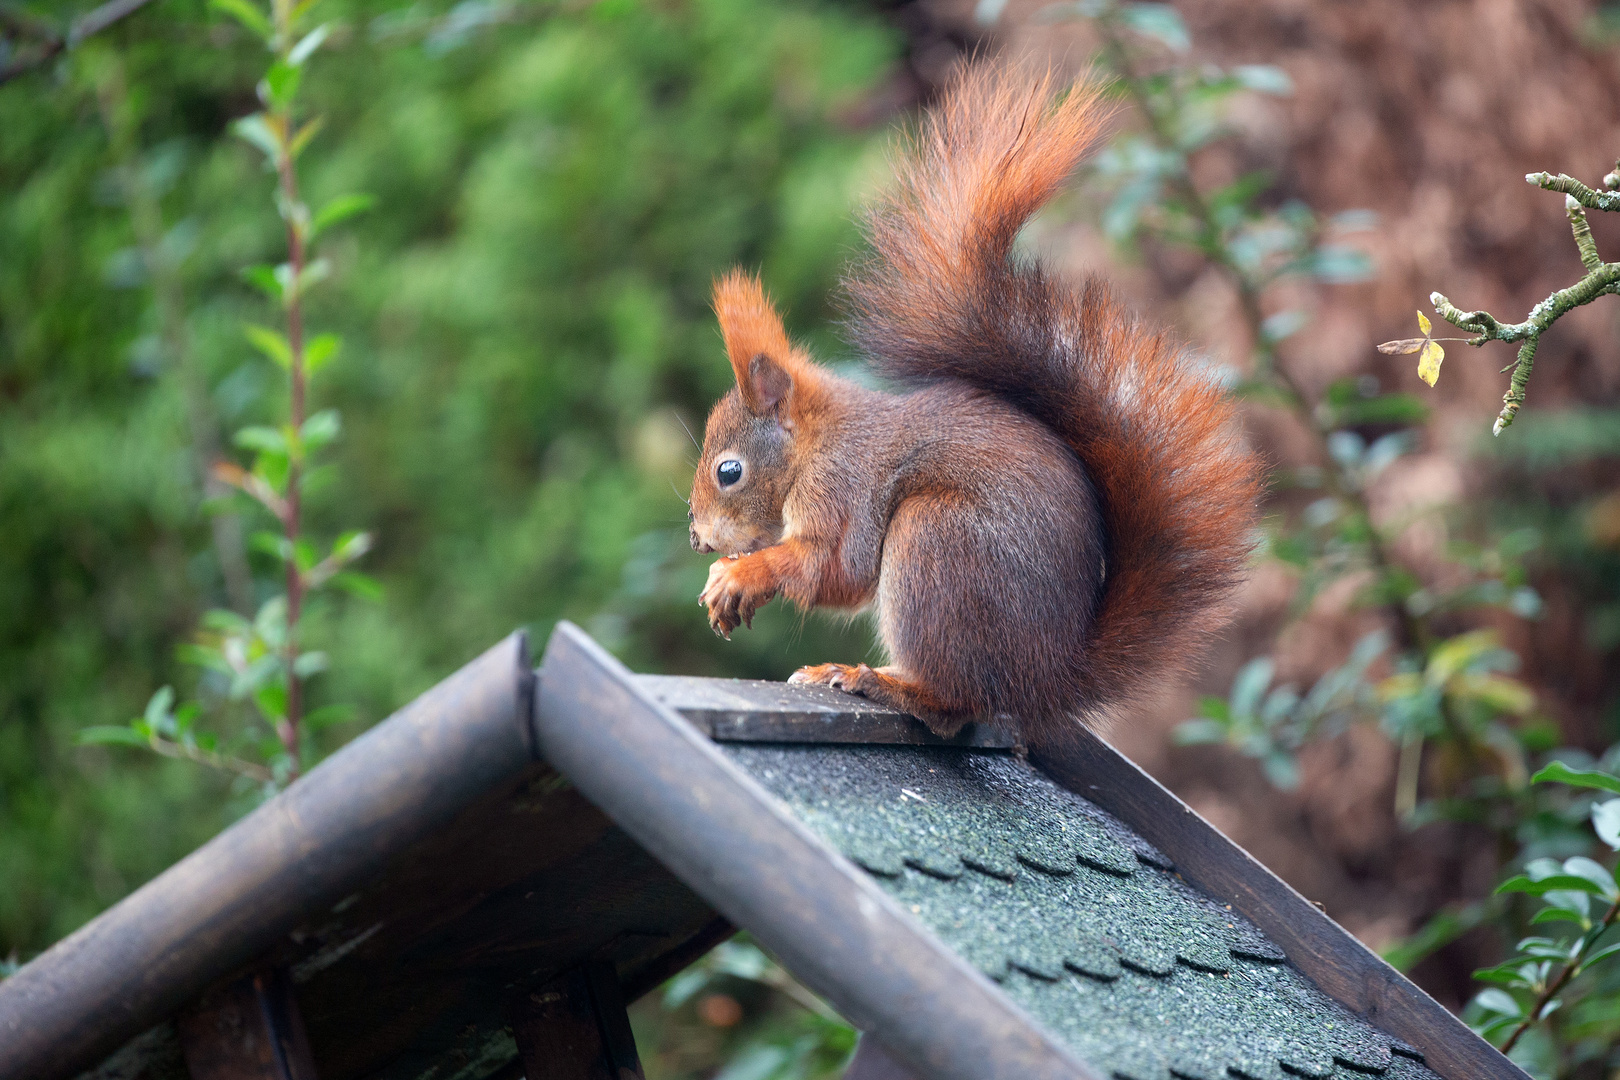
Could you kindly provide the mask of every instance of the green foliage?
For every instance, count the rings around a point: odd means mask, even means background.
[[[1260,655],[1241,667],[1228,698],[1206,698],[1176,736],[1186,744],[1222,743],[1256,759],[1279,788],[1299,783],[1298,752],[1357,723],[1376,723],[1400,749],[1394,809],[1411,827],[1440,818],[1472,822],[1495,831],[1506,867],[1523,867],[1498,897],[1442,912],[1394,956],[1407,967],[1475,925],[1494,924],[1521,941],[1518,958],[1488,974],[1497,982],[1470,1007],[1481,1031],[1509,1046],[1525,1066],[1546,1077],[1610,1054],[1620,1003],[1620,971],[1606,945],[1617,888],[1611,871],[1590,857],[1584,809],[1530,781],[1532,763],[1554,752],[1558,730],[1539,715],[1532,690],[1514,676],[1520,659],[1490,631],[1467,629],[1461,618],[1489,612],[1534,619],[1543,608],[1522,561],[1542,543],[1541,529],[1521,526],[1490,533],[1477,543],[1451,542],[1443,572],[1418,574],[1393,556],[1394,542],[1416,519],[1374,520],[1367,493],[1383,472],[1420,443],[1428,409],[1413,394],[1384,392],[1372,377],[1341,380],[1314,397],[1293,378],[1286,350],[1308,347],[1309,311],[1292,288],[1285,308],[1276,285],[1290,280],[1328,286],[1366,279],[1371,262],[1340,239],[1370,221],[1359,211],[1323,220],[1306,206],[1269,199],[1270,177],[1252,173],[1210,191],[1194,183],[1190,157],[1228,134],[1227,110],[1238,93],[1288,94],[1287,76],[1270,69],[1220,70],[1186,63],[1187,35],[1172,9],[1086,0],[1048,11],[1090,19],[1102,42],[1101,63],[1139,122],[1099,155],[1093,180],[1110,197],[1099,218],[1103,231],[1128,251],[1167,245],[1193,251],[1226,275],[1248,324],[1253,351],[1236,388],[1258,406],[1285,410],[1317,438],[1316,463],[1272,476],[1276,510],[1257,555],[1276,560],[1299,580],[1291,615],[1301,616],[1330,585],[1354,579],[1356,608],[1376,613],[1383,628],[1367,635],[1307,691],[1275,679],[1276,661]],[[1431,383],[1444,353],[1420,312],[1421,338],[1387,344],[1385,352],[1421,352]],[[1620,799],[1591,819],[1605,842],[1620,835]],[[1564,936],[1525,935],[1525,929],[1563,919],[1577,928]],[[1539,897],[1541,910],[1525,911],[1516,894]],[[1588,443],[1602,441],[1605,420],[1589,426]],[[1538,779],[1576,777],[1550,764]],[[1557,1014],[1559,1003],[1578,999],[1581,1006]]]
[[[264,763],[275,666],[262,662],[287,643],[276,606],[288,561],[326,583],[301,611],[299,657],[309,681],[301,737],[313,761],[512,630],[574,617],[640,668],[780,677],[803,661],[868,654],[867,634],[772,608],[747,642],[715,643],[691,603],[707,568],[687,549],[679,487],[689,478],[687,434],[730,377],[707,304],[711,278],[736,263],[761,268],[803,340],[837,360],[827,298],[856,240],[850,211],[874,169],[879,131],[852,131],[840,120],[886,71],[898,46],[875,20],[807,1],[765,8],[724,0],[667,8],[620,1],[580,10],[509,4],[484,23],[466,6],[327,0],[316,14],[332,27],[317,56],[265,80],[266,109],[308,101],[326,120],[313,142],[292,128],[284,149],[299,160],[308,239],[321,238],[327,279],[285,271],[286,224],[264,208],[275,185],[261,125],[229,126],[251,111],[271,55],[234,11],[177,0],[150,7],[103,36],[125,71],[128,146],[113,146],[87,44],[49,70],[0,86],[0,607],[0,951],[33,954],[197,845],[259,797],[185,761],[136,758],[108,737]],[[365,566],[383,591],[377,603],[351,604],[343,588],[375,595],[373,583],[330,561],[334,547],[290,546],[263,499],[211,491],[191,424],[192,384],[214,431],[249,431],[230,455],[273,496],[295,460],[305,461],[302,531],[355,555],[352,521],[377,526]],[[323,336],[307,339],[303,362],[316,383],[305,423],[289,426],[284,387],[292,348],[280,306],[292,289]],[[216,526],[234,516],[260,537],[235,544],[251,572],[239,605]],[[161,215],[144,243],[119,183],[137,175]],[[198,671],[199,646],[224,662]]]
[[[1571,1064],[1603,1057],[1620,1035],[1620,1017],[1613,1002],[1620,987],[1620,934],[1611,933],[1620,914],[1620,888],[1615,871],[1582,854],[1565,859],[1535,858],[1497,888],[1497,894],[1522,894],[1540,901],[1528,924],[1551,926],[1556,936],[1537,934],[1520,939],[1510,960],[1475,973],[1475,978],[1492,985],[1475,996],[1466,1016],[1482,1036],[1498,1040],[1504,1051],[1510,1051],[1539,1023],[1541,1039],[1529,1045],[1533,1054],[1555,1069],[1565,1055]],[[1531,778],[1535,783],[1552,782],[1613,793],[1620,792],[1620,776],[1605,770],[1575,770],[1555,760]],[[1620,798],[1593,803],[1589,815],[1598,838],[1611,852],[1620,851]]]
[[[842,1075],[856,1044],[857,1032],[744,936],[722,944],[666,984],[655,1002],[649,1000],[631,1012],[648,1077],[663,1080],[712,1075],[718,1080],[831,1080]],[[715,1074],[708,1063],[719,1059],[728,1063]]]
[[[81,743],[142,745],[166,756],[190,759],[259,783],[267,795],[299,775],[307,756],[306,681],[327,667],[326,653],[302,649],[303,615],[308,602],[329,585],[343,585],[372,597],[380,592],[376,584],[347,568],[373,546],[369,533],[347,532],[322,554],[303,532],[302,505],[317,453],[337,439],[341,425],[337,409],[307,413],[314,376],[339,351],[341,339],[329,333],[305,340],[306,297],[330,274],[330,262],[312,256],[310,245],[323,228],[372,206],[370,195],[339,195],[314,215],[301,199],[296,162],[322,124],[319,117],[300,121],[297,96],[307,62],[330,35],[330,23],[308,27],[317,2],[273,3],[268,15],[248,0],[212,0],[263,42],[275,58],[256,91],[264,109],[230,124],[230,129],[263,154],[265,167],[277,177],[273,203],[286,227],[287,259],[281,263],[252,266],[243,275],[281,309],[287,332],[254,323],[244,325],[245,338],[285,376],[288,395],[285,418],[279,425],[250,424],[235,431],[233,443],[253,456],[248,469],[226,459],[205,464],[212,478],[238,490],[271,516],[279,531],[254,532],[250,547],[269,558],[284,589],[268,594],[252,619],[224,608],[205,615],[203,631],[179,655],[213,675],[226,688],[205,702],[216,723],[229,723],[234,702],[251,702],[252,711],[230,728],[229,745],[222,752],[220,735],[196,731],[196,719],[205,706],[192,702],[171,713],[172,688],[159,690],[121,738],[103,724],[82,731]],[[346,715],[342,706],[326,706],[323,715]],[[118,63],[105,57],[98,63],[103,72]],[[161,208],[148,211],[161,226]]]
[[[1235,678],[1230,698],[1203,697],[1199,717],[1179,725],[1175,737],[1180,744],[1224,743],[1260,761],[1269,779],[1279,788],[1292,789],[1300,782],[1296,754],[1307,742],[1341,733],[1346,724],[1367,708],[1370,691],[1365,672],[1388,648],[1387,634],[1377,630],[1361,640],[1343,665],[1326,673],[1303,695],[1291,684],[1272,685],[1275,663],[1269,656],[1256,657],[1243,666]]]

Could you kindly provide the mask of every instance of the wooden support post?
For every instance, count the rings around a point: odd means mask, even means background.
[[[644,1080],[617,975],[611,964],[592,962],[516,1000],[512,1007],[512,1026],[527,1080]]]
[[[248,974],[210,992],[178,1018],[179,1037],[191,1080],[317,1080],[307,1036],[286,970],[278,968]]]

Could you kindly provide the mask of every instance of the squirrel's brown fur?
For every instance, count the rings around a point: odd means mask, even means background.
[[[1060,188],[1098,132],[1102,117],[1095,88],[1077,85],[1054,105],[1054,81],[1005,66],[979,64],[960,78],[897,164],[898,186],[867,218],[874,257],[849,280],[857,341],[879,372],[904,383],[910,392],[890,395],[835,377],[792,347],[758,281],[736,271],[716,284],[716,306],[738,385],[711,413],[693,493],[693,546],[742,555],[716,562],[702,597],[716,630],[727,634],[779,591],[802,606],[875,607],[891,667],[820,665],[794,677],[853,690],[915,713],[944,733],[975,717],[1017,727],[1032,744],[1061,738],[1068,723],[1099,718],[1186,666],[1219,623],[1247,553],[1258,484],[1255,458],[1242,447],[1231,402],[1159,333],[1143,329],[1094,279],[1072,289],[1011,252],[1020,227]]]

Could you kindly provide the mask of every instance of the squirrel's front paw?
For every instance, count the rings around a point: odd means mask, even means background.
[[[833,663],[802,667],[789,676],[788,682],[794,684],[806,684],[821,685],[853,693],[860,693],[858,686],[863,670],[868,674],[873,670],[866,665],[849,665]]]
[[[751,626],[752,617],[758,608],[774,597],[777,591],[775,583],[761,576],[762,561],[746,556],[737,559],[723,558],[711,566],[707,583],[698,601],[707,608],[711,627],[717,634],[729,640],[730,634],[738,625]]]

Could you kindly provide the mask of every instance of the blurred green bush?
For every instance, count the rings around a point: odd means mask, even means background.
[[[378,206],[327,243],[336,279],[315,301],[311,320],[346,337],[316,407],[341,407],[347,428],[328,477],[309,497],[314,528],[367,527],[379,540],[366,565],[386,590],[379,605],[331,599],[309,612],[309,644],[331,653],[331,672],[314,680],[315,699],[359,703],[358,718],[321,736],[333,748],[522,623],[542,642],[556,618],[575,618],[639,669],[780,677],[802,661],[866,656],[868,633],[774,607],[730,645],[711,638],[695,601],[707,562],[686,549],[684,510],[694,432],[729,376],[707,301],[711,278],[737,262],[761,270],[797,333],[824,359],[842,359],[828,297],[858,239],[850,217],[859,192],[879,178],[882,131],[852,121],[899,54],[899,39],[874,16],[806,0],[763,6],[732,0],[564,5],[326,0],[340,29],[302,96],[327,120],[303,167],[311,203],[345,190],[373,192]],[[273,180],[225,126],[250,111],[264,52],[228,19],[194,0],[167,0],[107,32],[105,44],[123,56],[138,138],[132,159],[113,149],[81,54],[0,87],[0,625],[0,954],[31,956],[215,833],[255,797],[190,764],[72,742],[81,727],[125,722],[165,682],[187,691],[197,676],[174,657],[204,609],[227,605],[188,434],[181,363],[201,377],[218,427],[277,420],[273,371],[240,335],[242,320],[265,321],[263,304],[237,269],[279,257],[279,223],[264,211]],[[137,168],[161,198],[164,250],[183,298],[188,346],[183,362],[162,338],[149,274],[113,178],[118,167]],[[278,567],[250,553],[262,597]]]

